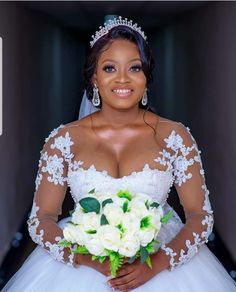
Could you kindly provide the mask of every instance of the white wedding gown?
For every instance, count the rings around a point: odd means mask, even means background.
[[[94,165],[83,169],[83,161],[75,160],[75,150],[77,133],[74,126],[61,126],[52,132],[46,140],[44,148],[41,152],[38,174],[36,180],[36,189],[32,211],[28,221],[30,234],[33,240],[40,245],[32,253],[20,269],[10,280],[2,291],[18,292],[99,292],[112,291],[107,284],[107,278],[102,274],[91,268],[82,265],[78,267],[73,266],[73,258],[67,250],[57,245],[58,241],[62,238],[62,229],[69,218],[63,220],[57,225],[57,218],[60,213],[66,190],[69,185],[75,204],[92,189],[95,188],[97,192],[116,191],[127,188],[130,192],[139,192],[146,193],[161,204],[166,212],[170,210],[170,206],[166,202],[170,188],[174,183],[187,217],[185,226],[180,220],[177,214],[162,228],[158,236],[162,244],[161,248],[169,258],[171,271],[166,269],[141,286],[131,291],[140,292],[227,292],[236,291],[235,283],[230,277],[215,256],[210,252],[205,243],[212,229],[213,221],[212,211],[208,198],[209,192],[206,188],[200,155],[195,141],[187,128],[178,122],[174,128],[170,128],[169,135],[165,137],[166,148],[159,152],[159,156],[153,161],[158,166],[166,166],[166,170],[160,170],[147,163],[141,170],[119,178],[114,178],[105,171],[98,171]]]

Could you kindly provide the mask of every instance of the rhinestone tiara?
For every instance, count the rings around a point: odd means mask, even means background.
[[[92,48],[95,43],[103,36],[105,35],[114,27],[122,25],[129,27],[134,30],[138,32],[143,38],[145,41],[147,38],[144,33],[141,29],[141,27],[138,27],[137,23],[133,24],[133,21],[126,18],[122,19],[122,18],[120,15],[118,18],[110,19],[106,22],[105,21],[104,26],[100,26],[98,31],[95,32],[95,35],[92,35],[92,39],[90,42],[90,47]]]

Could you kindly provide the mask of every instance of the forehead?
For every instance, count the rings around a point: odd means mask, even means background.
[[[107,46],[109,47],[105,49],[101,54],[98,60],[98,62],[102,62],[106,60],[107,59],[113,60],[118,62],[121,61],[128,61],[134,59],[140,59],[140,56],[137,45],[132,42],[128,40],[120,39],[116,39],[118,40],[111,41],[113,42]]]

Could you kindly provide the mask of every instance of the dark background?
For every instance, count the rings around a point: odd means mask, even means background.
[[[80,1],[46,1],[8,2],[0,1],[0,35],[3,39],[3,134],[0,139],[0,285],[17,270],[34,246],[29,239],[25,227],[25,223],[32,201],[39,154],[45,138],[53,128],[77,119],[83,91],[83,82],[82,69],[90,37],[104,21],[104,15],[115,14],[132,19],[139,24],[146,33],[156,64],[153,83],[150,88],[149,99],[159,115],[181,122],[190,128],[202,152],[202,159],[215,216],[215,230],[210,242],[211,247],[232,275],[236,276],[235,268],[236,254],[236,236],[234,224],[236,220],[235,204],[236,200],[234,183],[236,154],[236,138],[235,134],[236,108],[235,94],[236,90],[236,61],[235,57],[236,45],[236,2],[151,1],[108,1],[104,2]],[[68,198],[64,207],[66,216],[72,202]]]

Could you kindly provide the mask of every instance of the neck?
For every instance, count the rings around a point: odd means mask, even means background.
[[[121,110],[114,109],[110,107],[109,108],[105,105],[104,104],[102,108],[99,112],[99,115],[101,119],[106,125],[110,125],[112,127],[121,127],[125,126],[129,124],[132,124],[137,121],[143,111],[143,110],[138,107],[139,106],[129,109],[119,109]]]

